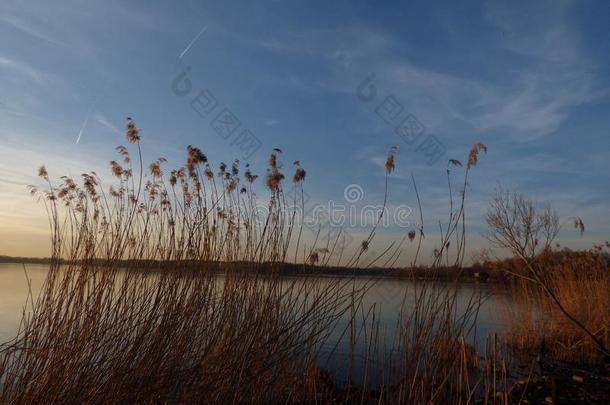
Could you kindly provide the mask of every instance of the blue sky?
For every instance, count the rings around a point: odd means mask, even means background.
[[[148,161],[163,155],[174,165],[181,164],[186,144],[198,145],[214,162],[243,158],[243,152],[232,142],[242,129],[249,129],[262,146],[247,159],[262,173],[266,156],[273,147],[282,147],[286,164],[298,158],[308,172],[306,187],[312,202],[342,201],[346,185],[359,184],[365,195],[361,203],[379,204],[383,197],[383,163],[389,147],[398,144],[397,171],[390,181],[390,204],[417,207],[409,176],[412,170],[417,178],[429,227],[428,252],[432,247],[437,221],[446,217],[447,201],[445,166],[447,158],[465,159],[471,144],[482,141],[490,148],[472,175],[468,208],[473,250],[484,246],[481,236],[487,202],[498,184],[527,194],[540,201],[551,202],[565,220],[579,214],[589,229],[581,239],[567,225],[561,239],[578,248],[609,238],[610,110],[610,3],[602,1],[464,2],[283,1],[239,2],[79,1],[4,1],[0,6],[0,238],[0,254],[44,255],[49,248],[43,210],[28,196],[24,185],[37,183],[36,168],[43,162],[54,176],[94,169],[103,174],[115,146],[122,143],[126,115],[134,118],[141,129]],[[399,120],[411,114],[424,129],[420,141],[433,134],[446,151],[434,165],[425,154],[393,131],[397,123],[387,124],[374,111],[390,95],[403,107]],[[226,140],[219,136],[210,124],[215,114],[226,107],[240,120],[240,128]],[[188,104],[204,88],[218,101],[218,108],[208,117],[200,117]],[[357,97],[357,85],[374,72],[377,95],[371,103]],[[192,89],[186,97],[172,92],[172,81],[188,68]],[[405,229],[391,226],[377,240],[381,244],[401,236]],[[367,229],[352,229],[357,240]]]

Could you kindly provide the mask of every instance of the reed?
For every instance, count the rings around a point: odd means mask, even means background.
[[[544,289],[525,280],[516,278],[511,280],[509,292],[512,304],[506,306],[504,311],[507,328],[506,340],[512,347],[529,354],[540,357],[542,361],[563,361],[585,365],[595,365],[604,359],[604,354],[583,330],[568,319]],[[597,250],[586,252],[549,252],[539,259],[544,264],[548,286],[566,310],[591,332],[606,348],[610,346],[610,274],[607,261]]]
[[[220,164],[215,174],[202,150],[189,145],[185,165],[166,174],[164,157],[156,160],[144,172],[138,127],[129,119],[126,138],[138,150],[135,163],[128,147],[118,146],[119,160],[109,162],[115,183],[107,189],[96,172],[84,173],[80,183],[66,176],[54,184],[44,166],[39,172],[47,187],[30,189],[47,208],[52,239],[53,259],[40,297],[31,297],[31,312],[25,312],[18,335],[0,347],[0,403],[31,403],[374,403],[380,404],[509,402],[506,376],[495,350],[480,357],[467,341],[472,335],[482,297],[474,295],[466,309],[457,310],[457,283],[420,282],[406,292],[392,348],[382,347],[376,310],[364,305],[363,296],[375,281],[358,284],[354,278],[320,279],[315,277],[285,278],[279,271],[289,252],[296,234],[295,262],[299,254],[302,230],[296,226],[297,206],[286,200],[280,148],[272,151],[264,183],[269,194],[265,216],[258,213],[259,200],[252,186],[257,178],[246,164],[242,180],[240,163]],[[345,365],[347,381],[337,381],[316,364],[336,333],[350,341]],[[465,242],[463,200],[456,213],[452,209],[445,239],[458,234],[456,262],[460,263]],[[302,261],[329,263],[330,249],[313,245]],[[295,161],[294,200],[303,202],[304,169]],[[376,224],[363,244],[350,257],[349,264],[356,265],[376,233]],[[385,206],[388,195],[387,177],[394,171],[394,148],[390,150],[386,167]],[[467,169],[474,167],[481,146],[474,146]],[[400,251],[390,246],[388,260],[395,261]],[[351,366],[359,360],[361,375]]]

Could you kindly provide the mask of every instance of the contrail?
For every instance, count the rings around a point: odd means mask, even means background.
[[[188,51],[192,46],[205,31],[206,31],[207,27],[208,26],[204,26],[201,30],[193,39],[182,52],[179,57],[180,60]]]
[[[76,140],[76,144],[78,144],[80,140],[86,126],[91,115],[92,111],[93,110],[90,110],[81,128],[80,129],[78,136]]]

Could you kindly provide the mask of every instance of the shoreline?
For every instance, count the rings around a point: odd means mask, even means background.
[[[372,277],[396,279],[412,279],[425,280],[487,282],[504,281],[508,279],[505,275],[481,266],[447,267],[431,267],[423,266],[396,268],[373,267],[369,268],[353,268],[342,266],[297,264],[291,263],[225,262],[219,261],[209,262],[187,260],[183,261],[142,260],[136,261],[124,260],[119,262],[119,267],[125,266],[134,269],[154,271],[170,268],[188,269],[204,265],[208,268],[217,271],[221,270],[226,271],[227,266],[233,270],[246,270],[251,269],[268,270],[287,275],[308,275],[346,277]],[[53,258],[39,258],[0,256],[0,264],[52,264]],[[105,260],[100,260],[96,264],[103,264]],[[70,262],[62,259],[62,264]]]

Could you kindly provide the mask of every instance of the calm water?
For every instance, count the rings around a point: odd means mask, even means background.
[[[34,300],[43,285],[48,266],[28,264],[25,269],[19,264],[0,264],[0,342],[4,342],[13,338],[19,326],[28,294],[28,283],[25,275],[30,279]],[[357,278],[354,282],[356,287],[375,281],[363,298],[363,307],[364,313],[374,306],[375,319],[379,322],[379,340],[386,349],[395,346],[396,327],[400,316],[399,312],[407,290],[407,298],[415,286],[411,282],[402,280]],[[483,348],[485,337],[492,333],[501,332],[502,326],[499,307],[500,301],[506,298],[492,294],[490,289],[486,284],[464,283],[459,286],[457,306],[458,313],[464,310],[473,296],[483,297],[476,324],[476,334],[469,336],[470,342],[479,348]],[[320,365],[330,370],[341,379],[344,375],[349,349],[349,334],[343,335],[348,323],[347,318],[340,321],[323,348],[319,356]],[[364,353],[366,346],[363,335],[356,341],[356,353]],[[325,277],[329,282],[336,281],[335,277]],[[409,307],[409,298],[406,302],[407,312]],[[356,369],[359,365],[353,364]],[[358,359],[353,360],[357,363]]]
[[[0,342],[4,342],[13,338],[19,326],[28,294],[28,283],[26,277],[26,270],[31,283],[32,292],[35,300],[43,284],[47,271],[47,265],[26,264],[25,271],[21,264],[4,264],[0,263]],[[28,304],[28,309],[32,306]]]

